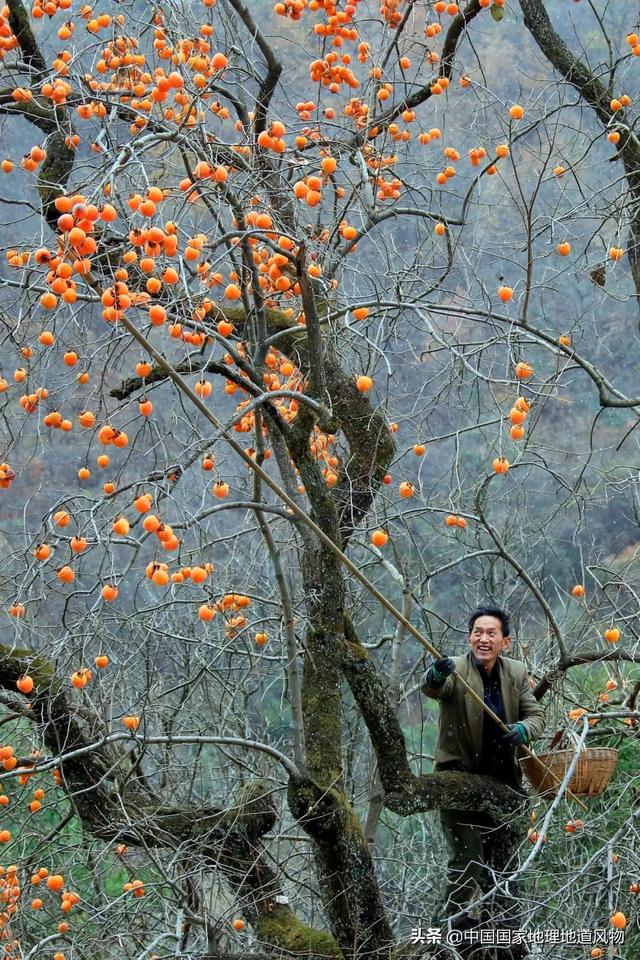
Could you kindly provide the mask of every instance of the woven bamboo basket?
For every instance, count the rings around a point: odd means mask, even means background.
[[[618,751],[613,748],[584,748],[581,752],[576,767],[569,783],[569,789],[575,796],[596,796],[602,794],[608,785],[618,761]],[[541,797],[554,797],[575,755],[575,749],[564,749],[536,755],[537,759],[533,757],[525,757],[520,760],[522,771]],[[542,764],[549,768],[552,773],[548,772]],[[554,780],[553,773],[558,780]]]

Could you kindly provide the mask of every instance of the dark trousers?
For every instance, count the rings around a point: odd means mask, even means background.
[[[493,879],[489,867],[498,871],[505,866],[497,862],[496,851],[500,829],[484,814],[472,811],[441,809],[440,814],[442,826],[449,853],[447,878],[442,919],[460,911],[467,911],[473,901],[493,887]],[[515,894],[514,884],[510,884],[511,898],[499,893],[483,904],[483,916],[506,926],[517,925],[516,913],[517,903],[513,898]]]

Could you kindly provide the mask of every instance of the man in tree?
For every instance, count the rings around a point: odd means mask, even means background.
[[[543,710],[532,694],[525,664],[501,656],[511,645],[508,614],[498,607],[487,605],[476,609],[469,619],[469,651],[465,656],[437,659],[427,672],[422,690],[427,696],[440,701],[439,733],[435,756],[435,771],[461,771],[492,776],[522,793],[522,778],[516,754],[518,746],[529,744],[543,733],[545,720]],[[462,928],[474,925],[474,919],[466,909],[479,891],[486,891],[492,883],[486,867],[495,863],[494,852],[499,830],[486,814],[466,812],[441,808],[441,821],[449,850],[448,871],[444,916],[464,912],[455,925]],[[458,677],[470,685],[510,730],[506,733],[468,696]]]

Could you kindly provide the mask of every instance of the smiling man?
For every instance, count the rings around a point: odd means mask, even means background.
[[[511,645],[508,613],[498,607],[487,605],[476,609],[469,619],[469,651],[467,655],[437,660],[427,672],[422,689],[424,694],[440,702],[439,733],[435,756],[434,771],[452,770],[492,776],[518,790],[522,790],[522,779],[516,753],[518,747],[531,742],[543,733],[545,722],[544,712],[532,694],[525,664],[503,657]],[[441,820],[449,852],[445,916],[465,910],[478,892],[482,893],[491,885],[486,865],[492,865],[492,840],[497,829],[484,814],[441,808]],[[458,677],[467,682],[510,730],[506,734],[465,692],[464,686],[456,681]],[[473,925],[473,918],[466,913],[457,926]]]

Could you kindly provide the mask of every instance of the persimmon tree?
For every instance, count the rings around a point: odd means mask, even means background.
[[[445,855],[432,812],[441,806],[486,811],[501,825],[502,846],[487,899],[496,926],[593,928],[630,925],[618,956],[633,956],[634,894],[640,889],[633,803],[638,681],[637,443],[637,323],[640,154],[633,113],[640,42],[635,4],[530,0],[366,4],[289,0],[274,5],[208,0],[193,5],[9,0],[0,16],[3,218],[1,560],[2,844],[0,932],[6,957],[219,956],[391,957],[417,953],[412,930],[438,910]],[[584,814],[567,799],[529,811],[492,778],[430,773],[436,715],[418,694],[425,658],[416,633],[447,654],[464,651],[469,609],[488,596],[510,608],[517,655],[527,661],[535,693],[547,705],[551,735],[572,722],[582,741],[619,747],[621,767],[607,794]],[[578,943],[547,956],[605,955]]]

